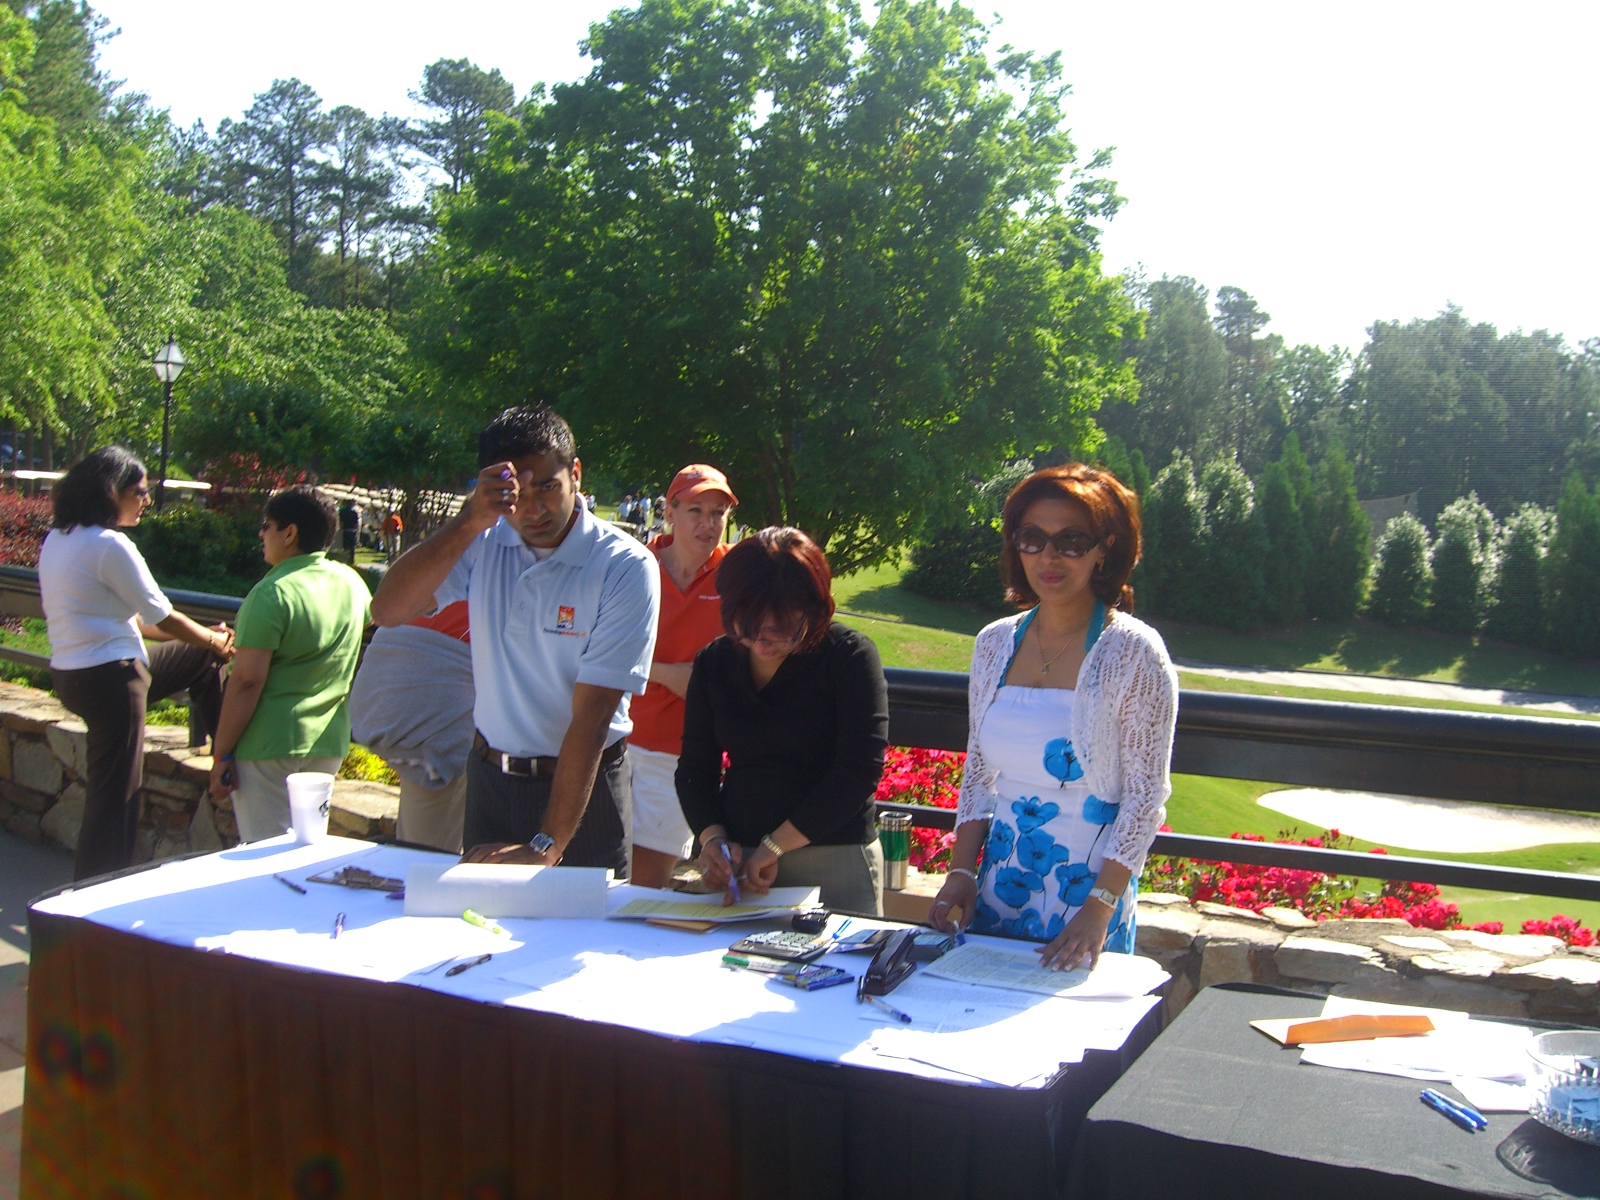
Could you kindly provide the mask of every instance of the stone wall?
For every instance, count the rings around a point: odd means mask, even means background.
[[[47,692],[0,681],[0,825],[14,835],[75,850],[84,810],[85,725]],[[231,800],[213,801],[206,788],[212,761],[208,754],[188,747],[187,726],[148,726],[136,862],[228,847],[239,841]],[[329,828],[343,836],[392,841],[398,808],[398,788],[374,783],[340,780],[335,785]]]

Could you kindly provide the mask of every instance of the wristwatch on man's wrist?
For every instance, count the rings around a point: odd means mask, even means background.
[[[528,847],[536,853],[543,853],[555,847],[555,839],[547,833],[542,831],[537,833],[529,840]]]
[[[1120,898],[1109,889],[1104,887],[1095,887],[1089,894],[1089,899],[1096,900],[1114,913]]]

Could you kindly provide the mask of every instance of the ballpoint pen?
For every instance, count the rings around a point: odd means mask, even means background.
[[[738,904],[741,900],[737,877],[726,839],[721,839],[718,844],[723,856],[729,867],[730,877],[728,889],[733,897],[733,903]]]
[[[488,961],[493,957],[492,953],[485,953],[475,958],[456,965],[448,969],[444,974],[448,977],[457,975],[475,966]]]
[[[346,918],[345,912],[339,912],[335,920],[332,936],[333,939],[338,939],[341,935],[344,929]]]
[[[304,895],[308,894],[306,889],[290,880],[280,874],[274,873],[272,877],[298,893]]]
[[[1488,1121],[1477,1111],[1457,1104],[1433,1089],[1423,1090],[1419,1098],[1426,1105],[1469,1132],[1477,1132],[1488,1127]]]
[[[914,1021],[911,1016],[888,1003],[880,997],[868,994],[867,999],[903,1024],[910,1024]]]

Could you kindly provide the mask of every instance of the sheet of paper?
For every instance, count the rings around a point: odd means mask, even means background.
[[[1301,1050],[1301,1062],[1320,1066],[1392,1075],[1431,1082],[1450,1082],[1456,1078],[1477,1078],[1517,1084],[1524,1082],[1527,1065],[1527,1046],[1534,1033],[1523,1027],[1473,1019],[1467,1014],[1435,1009],[1420,1009],[1331,997],[1324,1004],[1322,1016],[1340,1016],[1363,1011],[1422,1012],[1430,1016],[1437,1027],[1433,1033],[1415,1037],[1381,1038],[1365,1041],[1307,1046]]]
[[[607,917],[638,919],[656,917],[712,921],[718,923],[751,920],[788,913],[819,904],[820,888],[775,888],[759,899],[752,895],[750,899],[724,907],[719,896],[703,896],[624,886],[612,889],[607,902]]]
[[[1531,1090],[1529,1085],[1463,1077],[1455,1077],[1450,1080],[1451,1086],[1455,1088],[1471,1106],[1482,1112],[1527,1113],[1531,1102]]]
[[[952,950],[926,968],[928,974],[953,981],[1080,999],[1099,998],[1113,999],[1143,996],[1169,979],[1168,973],[1152,960],[1135,955],[1104,953],[1093,971],[1081,968],[1061,972],[1039,967],[1037,951],[1031,947],[1003,948],[969,943]]]
[[[410,916],[433,917],[458,916],[468,908],[490,918],[532,918],[599,919],[605,917],[608,872],[601,868],[565,867],[476,863],[425,862],[410,866],[405,875],[405,913]]]

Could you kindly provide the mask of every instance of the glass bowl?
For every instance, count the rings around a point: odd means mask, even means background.
[[[1528,1047],[1533,1069],[1529,1078],[1531,1100],[1529,1113],[1546,1126],[1584,1143],[1600,1146],[1600,1031],[1557,1031],[1538,1035]]]

